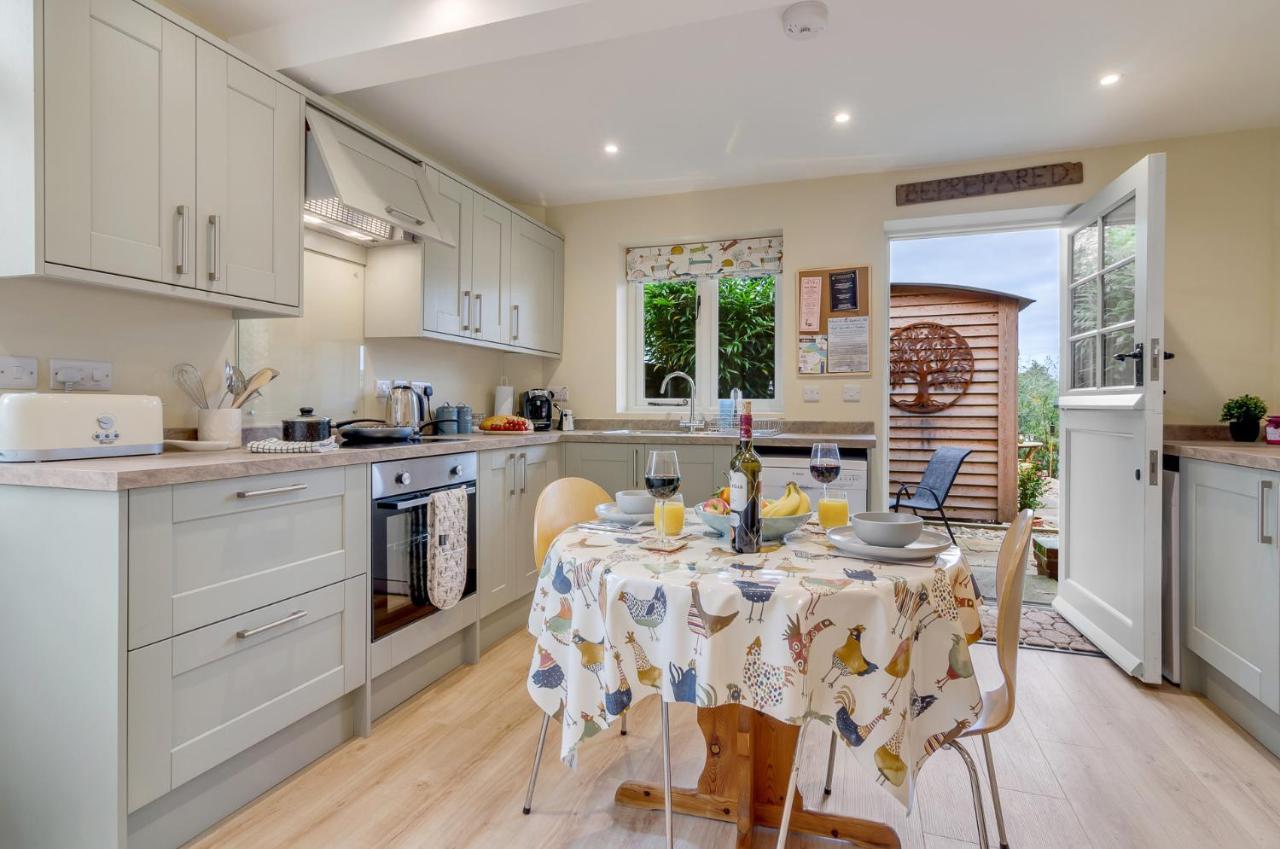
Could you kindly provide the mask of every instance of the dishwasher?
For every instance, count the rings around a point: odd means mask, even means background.
[[[807,493],[815,506],[823,488],[813,479],[809,471],[810,447],[796,446],[771,446],[764,440],[757,440],[754,447],[761,460],[761,484],[763,497],[773,499],[781,496],[788,482],[794,482]],[[867,511],[867,482],[868,466],[866,449],[847,449],[841,448],[841,475],[829,486],[832,491],[846,492],[848,498],[850,515]]]

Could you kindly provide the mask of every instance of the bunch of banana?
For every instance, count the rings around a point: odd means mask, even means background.
[[[794,482],[789,482],[782,497],[764,506],[761,515],[766,518],[794,516],[811,512],[811,503],[807,494]]]

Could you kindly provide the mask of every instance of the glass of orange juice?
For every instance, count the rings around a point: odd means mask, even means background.
[[[654,510],[654,525],[660,536],[666,538],[677,536],[683,532],[685,513],[685,507],[682,494],[677,494],[664,501],[655,501]]]
[[[849,507],[847,494],[843,492],[832,492],[825,493],[818,501],[818,519],[821,526],[828,530],[834,528],[849,525]]]

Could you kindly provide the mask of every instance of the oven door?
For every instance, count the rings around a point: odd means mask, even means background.
[[[432,533],[430,504],[435,494],[457,488],[465,488],[468,494],[468,573],[464,598],[476,592],[476,489],[473,483],[407,494],[377,500],[372,503],[370,535],[371,638],[377,640],[411,623],[438,612],[438,608],[431,604],[427,593],[428,543]]]

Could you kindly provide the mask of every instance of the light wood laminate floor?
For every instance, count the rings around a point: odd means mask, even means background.
[[[613,805],[613,790],[625,779],[661,780],[657,701],[651,698],[632,707],[629,737],[610,729],[582,746],[576,771],[558,761],[558,732],[553,725],[531,817],[520,812],[540,719],[524,688],[533,639],[517,633],[491,649],[478,666],[459,669],[380,720],[370,738],[351,740],[189,844],[194,849],[272,849],[277,846],[346,849],[591,847],[662,847],[662,815]],[[1135,683],[1104,659],[1025,651],[1019,657],[1019,705],[1014,722],[992,738],[1013,849],[1113,849],[1280,846],[1280,762],[1204,700],[1169,687],[1149,688]],[[825,730],[808,736],[800,787],[810,805],[890,822],[913,849],[972,849],[977,843],[966,773],[954,753],[938,753],[924,768],[915,812],[910,816],[848,758],[838,758],[833,796],[823,799],[821,786],[828,739]],[[691,707],[679,705],[671,708],[675,784],[694,784],[702,763],[702,742]],[[677,815],[676,837],[679,847],[732,846],[732,826]],[[996,668],[993,649],[977,645],[974,653],[983,679]],[[792,837],[789,847],[833,846],[829,840]],[[757,829],[755,846],[773,847],[776,832]]]

